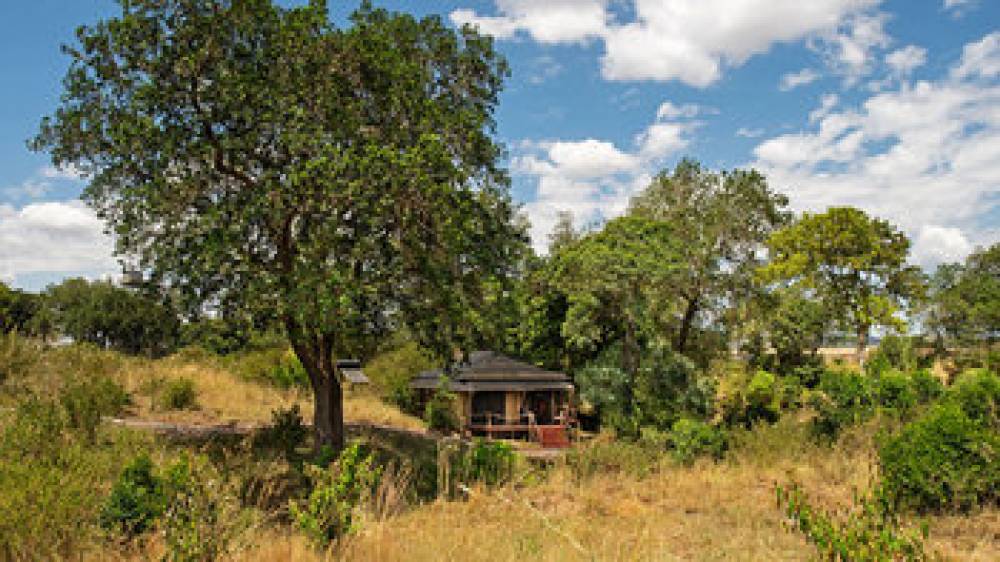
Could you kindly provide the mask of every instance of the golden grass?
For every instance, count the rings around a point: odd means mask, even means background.
[[[134,398],[133,414],[143,419],[198,424],[216,424],[223,423],[256,424],[270,421],[272,410],[298,405],[305,420],[311,420],[313,408],[311,391],[296,389],[283,390],[243,379],[224,368],[202,363],[188,362],[173,358],[154,361],[132,361],[123,367],[118,378]],[[366,389],[354,390],[345,388],[344,405],[345,421],[356,423],[371,423],[415,430],[425,429],[425,425],[422,420],[404,413]],[[197,392],[197,408],[192,410],[165,411],[156,407],[147,390],[152,381],[186,378],[193,381]]]

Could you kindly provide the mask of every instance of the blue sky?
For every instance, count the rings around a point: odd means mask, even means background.
[[[530,219],[535,246],[541,251],[558,210],[571,210],[580,225],[615,216],[654,173],[689,155],[713,168],[756,167],[767,175],[772,187],[788,194],[795,210],[820,210],[830,205],[857,205],[902,227],[915,241],[911,260],[926,267],[962,258],[975,247],[1000,241],[1000,2],[989,0],[563,0],[429,1],[376,3],[387,8],[441,16],[450,23],[470,23],[495,36],[513,68],[497,116],[499,137],[508,147],[514,195]],[[77,199],[83,184],[70,170],[52,170],[45,154],[33,154],[24,146],[42,117],[56,108],[67,60],[58,49],[77,25],[113,15],[117,8],[111,0],[37,0],[5,3],[0,8],[0,67],[5,78],[0,104],[0,279],[31,290],[69,275],[102,276],[118,269],[98,220]],[[342,23],[355,3],[332,1],[331,18]]]

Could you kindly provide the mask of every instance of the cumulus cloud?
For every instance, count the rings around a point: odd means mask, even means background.
[[[958,259],[976,245],[993,243],[998,233],[983,224],[1000,211],[995,193],[1000,192],[1000,90],[996,75],[993,43],[998,33],[968,45],[948,76],[936,81],[901,82],[896,89],[873,94],[859,106],[835,110],[836,98],[825,98],[813,116],[810,130],[770,138],[756,146],[754,166],[766,173],[772,185],[787,190],[794,205],[803,210],[820,210],[832,205],[855,205],[892,221],[906,230],[915,242],[913,258],[923,265],[932,265],[944,259]]]
[[[496,0],[497,16],[487,16],[465,9],[453,11],[450,18],[457,24],[471,24],[501,39],[509,39],[521,32],[542,43],[575,43],[595,39],[603,41],[602,74],[607,80],[677,80],[696,87],[705,87],[718,80],[724,67],[741,65],[752,56],[767,52],[774,44],[823,36],[831,54],[854,65],[859,58],[867,60],[867,50],[882,42],[877,36],[881,31],[881,19],[867,14],[880,0],[702,0],[698,2],[652,0],[631,0],[632,21],[619,21],[610,14],[606,0]]]
[[[544,251],[551,231],[561,210],[571,212],[578,224],[587,224],[618,215],[624,211],[631,196],[649,184],[653,172],[669,157],[676,154],[690,143],[690,135],[700,124],[694,117],[712,110],[695,105],[679,105],[664,101],[657,110],[652,123],[636,135],[630,148],[623,149],[610,142],[591,138],[580,140],[530,141],[518,143],[512,165],[513,173],[535,184],[535,198],[524,206],[531,223],[532,239],[537,250]]]
[[[842,76],[846,86],[853,86],[863,77],[871,73],[876,65],[878,51],[889,46],[892,41],[883,28],[888,15],[882,12],[858,11],[848,15],[833,29],[821,34],[810,42],[811,48],[822,55],[832,71]]]
[[[917,68],[925,64],[927,51],[921,47],[912,45],[907,46],[889,53],[886,57],[886,63],[894,74],[901,76],[907,75]]]
[[[797,72],[789,73],[782,75],[779,84],[779,90],[784,91],[789,91],[798,87],[811,83],[820,78],[821,75],[813,69],[809,68],[805,68]]]
[[[0,277],[14,281],[20,276],[40,273],[111,272],[116,269],[116,261],[112,258],[113,242],[103,231],[103,223],[80,201],[59,201],[29,204],[17,210],[10,204],[0,204]]]

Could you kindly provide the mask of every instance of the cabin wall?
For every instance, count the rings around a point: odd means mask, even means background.
[[[508,423],[513,424],[520,422],[520,414],[524,393],[519,391],[510,391],[506,393],[505,416]]]

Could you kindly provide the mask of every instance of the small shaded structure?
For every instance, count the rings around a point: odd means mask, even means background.
[[[365,385],[370,383],[368,377],[362,372],[360,360],[354,359],[341,359],[336,362],[337,369],[342,373],[345,381],[352,385]]]
[[[456,412],[464,433],[474,435],[499,436],[536,439],[546,446],[564,446],[568,444],[566,430],[575,421],[571,406],[574,386],[567,374],[543,369],[491,351],[478,351],[471,354],[468,362],[456,364],[450,371],[440,369],[422,372],[410,382],[419,403],[425,404],[443,383],[457,398]]]

